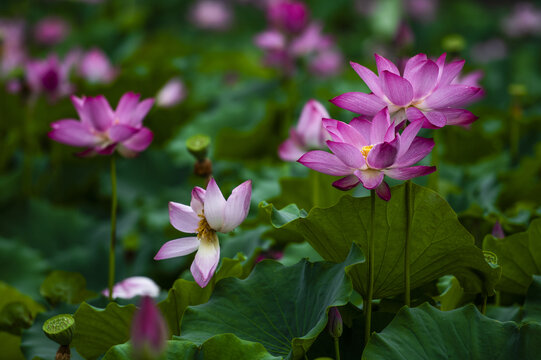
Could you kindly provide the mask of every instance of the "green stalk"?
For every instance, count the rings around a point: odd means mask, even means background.
[[[405,195],[406,217],[406,233],[404,253],[404,267],[405,289],[405,305],[409,307],[411,306],[410,283],[410,253],[411,231],[413,210],[412,206],[413,204],[412,191],[412,187],[411,180],[407,180],[405,184]]]
[[[113,154],[111,157],[111,181],[112,189],[111,212],[111,235],[110,239],[109,260],[109,279],[108,283],[109,295],[109,301],[113,301],[113,289],[115,277],[115,257],[116,235],[116,222],[117,200],[116,168],[115,161],[115,157]]]
[[[334,337],[335,356],[335,360],[340,360],[339,340],[339,337]]]
[[[372,304],[373,293],[374,283],[374,259],[375,245],[374,241],[375,219],[375,200],[376,195],[375,190],[370,190],[371,200],[371,207],[370,230],[369,240],[368,245],[369,249],[368,260],[369,271],[368,276],[368,295],[366,301],[364,302],[365,318],[365,346],[366,346],[371,336],[371,326]]]

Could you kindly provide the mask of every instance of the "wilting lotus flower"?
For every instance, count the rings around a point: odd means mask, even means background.
[[[210,30],[226,30],[230,26],[232,19],[231,9],[222,1],[214,0],[198,0],[194,5],[191,11],[191,21],[199,28]]]
[[[53,100],[63,96],[69,95],[73,92],[74,88],[69,79],[70,72],[78,57],[78,53],[71,52],[61,62],[55,54],[51,54],[45,60],[30,60],[26,65],[26,78],[29,86],[34,94],[45,93]]]
[[[416,136],[422,124],[419,120],[408,125],[400,135],[397,131],[397,126],[391,121],[387,107],[382,109],[376,115],[371,122],[364,118],[355,118],[348,124],[332,119],[324,119],[323,124],[333,139],[326,142],[333,154],[319,150],[310,151],[301,157],[298,162],[312,169],[326,174],[344,177],[332,184],[340,190],[348,190],[356,186],[361,182],[366,189],[374,189],[382,199],[389,200],[391,196],[389,187],[384,180],[384,175],[399,180],[407,180],[412,178],[429,174],[435,171],[435,167],[423,166],[412,166],[426,156],[434,146],[433,140]]]
[[[84,78],[91,83],[102,83],[107,84],[113,81],[117,74],[117,70],[112,65],[109,59],[103,51],[97,48],[94,48],[83,55],[79,65],[79,74]]]
[[[133,350],[132,357],[135,359],[156,359],[160,357],[167,345],[169,334],[167,326],[158,308],[150,297],[144,296],[141,301],[140,307],[134,315],[131,327],[131,342]]]
[[[114,285],[113,290],[113,298],[119,298],[128,299],[132,298],[136,296],[144,296],[157,297],[160,290],[157,284],[151,279],[147,277],[139,276],[136,276],[127,278],[120,282]],[[109,293],[108,289],[102,291],[103,295],[108,297]]]
[[[285,161],[296,161],[305,153],[310,150],[317,149],[321,149],[326,147],[325,141],[331,138],[323,126],[322,119],[329,118],[329,114],[322,104],[317,101],[312,99],[307,102],[303,108],[297,126],[290,130],[290,137],[280,145],[278,152],[281,159]]]
[[[133,157],[148,147],[153,139],[153,133],[147,128],[142,126],[142,121],[154,103],[154,99],[146,99],[139,103],[139,94],[128,92],[122,96],[114,112],[103,95],[92,97],[84,97],[80,98],[72,96],[72,102],[80,117],[80,121],[72,119],[60,120],[51,124],[53,130],[48,134],[51,139],[72,146],[89,148],[78,155],[87,156],[98,154],[111,155],[116,148],[124,157]]]
[[[35,25],[34,32],[34,37],[37,42],[46,45],[54,45],[60,42],[65,39],[68,34],[69,30],[69,26],[66,21],[61,18],[52,16],[53,17],[47,17],[41,20]]]
[[[158,93],[156,97],[156,102],[157,106],[165,108],[172,107],[176,105],[182,101],[186,96],[186,90],[184,85],[180,78],[176,77],[168,81],[164,86]]]
[[[192,191],[192,197],[190,206],[172,202],[169,203],[170,222],[177,230],[187,233],[196,233],[197,237],[189,237],[172,240],[164,244],[153,259],[158,260],[166,259],[186,255],[197,251],[195,258],[191,266],[191,272],[196,282],[202,287],[206,286],[214,274],[220,258],[220,249],[218,237],[216,232],[227,233],[233,230],[243,222],[247,215],[249,210],[251,194],[251,181],[246,181],[235,188],[230,196],[226,201],[214,179],[210,179],[206,190],[196,186]]]
[[[541,34],[541,11],[533,6],[531,3],[519,3],[515,5],[513,13],[509,15],[509,17],[505,18],[503,22],[503,28],[506,34],[511,37],[517,37],[529,35],[536,35]]]
[[[390,60],[376,54],[376,62],[379,76],[375,75],[372,71],[361,65],[351,62],[352,67],[368,86],[373,93],[350,92],[340,95],[330,101],[334,104],[345,109],[362,115],[373,116],[383,108],[388,108],[389,112],[396,123],[400,123],[407,118],[410,122],[421,121],[424,128],[440,128],[446,125],[456,125],[467,126],[478,118],[472,113],[460,107],[472,101],[474,97],[478,96],[482,89],[477,87],[452,83],[463,67],[464,61],[454,61],[445,65],[445,53],[435,61],[429,60],[425,54],[418,54],[407,61],[402,75],[397,68]]]
[[[279,0],[270,2],[268,7],[267,14],[269,21],[274,27],[290,33],[297,33],[303,30],[307,24],[309,19],[309,11],[305,4],[299,1],[289,0]]]

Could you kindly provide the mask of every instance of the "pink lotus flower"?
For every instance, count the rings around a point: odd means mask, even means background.
[[[11,74],[10,73],[15,69],[23,65],[26,58],[26,51],[24,45],[24,32],[25,24],[23,20],[5,19],[0,18],[0,77]]]
[[[310,151],[301,157],[298,162],[312,169],[326,174],[345,177],[332,183],[337,189],[348,190],[356,186],[360,183],[367,189],[375,189],[378,195],[385,200],[389,200],[391,196],[389,187],[384,180],[385,175],[398,180],[407,180],[412,178],[429,174],[435,171],[435,167],[423,166],[412,166],[426,156],[432,149],[434,145],[433,140],[416,136],[421,127],[422,122],[418,120],[411,123],[399,134],[395,123],[391,121],[388,109],[385,107],[376,114],[371,122],[361,117],[355,118],[348,124],[332,119],[324,119],[322,123],[333,139],[326,142],[333,154],[319,150]]]
[[[400,123],[407,118],[410,122],[421,121],[424,128],[440,128],[446,125],[456,125],[467,126],[478,118],[472,113],[460,107],[468,103],[483,90],[477,87],[452,83],[463,67],[464,61],[454,61],[445,65],[445,53],[435,61],[429,60],[425,54],[418,54],[407,61],[402,75],[398,69],[392,62],[376,53],[376,62],[379,76],[363,66],[353,62],[349,63],[368,86],[373,93],[350,92],[340,95],[331,100],[332,104],[361,115],[372,116],[386,107],[396,123]]]
[[[226,201],[214,179],[210,179],[206,190],[196,186],[192,191],[192,197],[190,206],[172,202],[169,203],[169,210],[170,222],[177,230],[187,233],[196,233],[197,237],[187,237],[169,241],[162,246],[154,258],[156,261],[186,255],[197,251],[195,258],[191,266],[191,272],[195,280],[202,288],[206,286],[214,274],[220,258],[220,249],[219,242],[216,232],[227,233],[239,226],[245,219],[249,210],[251,194],[251,181],[246,181],[235,188],[230,196]]]
[[[72,119],[60,120],[51,124],[53,130],[48,134],[51,139],[72,146],[89,148],[78,155],[87,156],[98,154],[111,155],[116,148],[122,156],[129,157],[135,156],[149,146],[153,138],[153,133],[147,128],[142,126],[142,121],[154,103],[154,99],[146,99],[139,103],[139,95],[129,92],[122,96],[115,111],[113,111],[105,97],[101,95],[94,97],[84,97],[80,98],[72,96],[72,102],[80,117],[80,121]]]
[[[83,55],[79,65],[79,74],[84,78],[91,83],[102,83],[107,84],[111,82],[116,78],[117,70],[114,68],[106,54],[101,50],[97,48],[94,48]]]
[[[279,0],[270,2],[267,12],[267,14],[269,21],[274,27],[290,33],[297,33],[303,30],[308,23],[309,15],[309,11],[305,4],[299,1],[289,0]]]
[[[167,347],[167,341],[169,338],[169,334],[167,326],[158,308],[150,297],[144,296],[141,301],[140,307],[134,315],[131,327],[131,342],[133,350],[132,355],[134,359],[158,359]]]
[[[176,77],[170,80],[166,83],[162,89],[160,89],[156,97],[156,102],[157,106],[165,108],[173,107],[182,101],[186,96],[186,90],[184,85],[180,78]]]
[[[49,55],[45,60],[32,60],[27,62],[26,67],[26,77],[29,87],[35,95],[42,93],[46,93],[52,101],[70,94],[74,91],[74,86],[70,83],[69,76],[78,56],[77,52],[70,52],[61,62],[55,54]]]
[[[151,279],[147,277],[139,276],[135,276],[127,278],[120,282],[114,285],[113,290],[113,298],[117,298],[128,299],[138,296],[143,296],[158,297],[160,289],[157,284]],[[109,289],[102,290],[103,295],[107,297],[109,296]]]
[[[211,0],[198,0],[191,9],[191,21],[198,27],[202,29],[223,31],[229,28],[231,24],[233,16],[231,10],[223,1]]]
[[[48,45],[54,45],[59,43],[65,39],[69,32],[69,26],[66,21],[61,18],[52,16],[44,18],[38,22],[35,26],[34,31],[34,37],[36,41],[41,44]]]
[[[296,161],[304,154],[308,151],[314,149],[321,149],[326,147],[326,140],[331,138],[323,126],[322,119],[329,118],[329,114],[322,104],[317,101],[312,99],[307,102],[303,108],[297,126],[290,130],[290,137],[279,146],[278,152],[281,159],[285,161]]]
[[[537,9],[530,3],[519,3],[515,5],[513,12],[503,21],[503,29],[506,34],[511,37],[518,37],[530,35],[537,35],[541,34],[541,10]]]
[[[343,56],[339,51],[333,50],[321,52],[314,57],[310,60],[309,69],[313,74],[317,74],[321,77],[328,77],[336,75],[342,68],[343,60]]]

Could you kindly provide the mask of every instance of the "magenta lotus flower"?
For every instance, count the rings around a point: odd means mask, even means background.
[[[132,356],[135,359],[155,359],[159,358],[166,348],[169,337],[169,332],[165,321],[158,308],[150,297],[144,296],[141,301],[140,307],[134,315],[131,327],[131,342],[133,351]]]
[[[177,77],[170,80],[166,83],[162,89],[160,89],[156,97],[156,105],[160,107],[167,108],[172,107],[180,103],[186,96],[186,89],[183,82]]]
[[[151,279],[147,277],[139,276],[136,276],[127,278],[120,282],[114,285],[113,290],[113,298],[117,298],[128,299],[132,298],[136,296],[143,296],[158,297],[160,289],[157,284]],[[109,296],[109,290],[105,288],[102,292],[103,295],[107,297]]]
[[[74,91],[74,86],[70,83],[69,76],[72,68],[77,60],[78,56],[77,52],[70,52],[61,62],[55,54],[49,55],[45,60],[32,60],[27,62],[26,67],[26,79],[28,84],[34,95],[44,93],[48,95],[51,100],[55,100],[61,97],[69,95]]]
[[[297,126],[290,130],[290,137],[279,146],[278,152],[281,159],[285,161],[296,161],[305,153],[310,150],[317,149],[321,149],[326,147],[325,141],[331,138],[323,126],[322,119],[329,118],[329,114],[322,104],[317,101],[312,99],[306,103],[301,113]]]
[[[77,147],[83,147],[88,149],[78,155],[83,156],[89,156],[97,154],[110,155],[117,149],[122,156],[129,157],[135,156],[149,146],[153,138],[153,133],[147,128],[142,126],[142,121],[154,103],[154,99],[146,99],[139,102],[140,95],[129,92],[122,96],[115,111],[112,109],[105,97],[101,95],[94,97],[84,97],[80,98],[72,96],[72,102],[81,120],[67,119],[58,121],[51,124],[53,130],[48,134],[51,139],[64,144]]]
[[[41,44],[48,45],[54,45],[59,43],[65,39],[69,32],[69,25],[64,19],[57,17],[52,16],[44,18],[38,22],[35,26],[34,31],[34,37],[36,41]]]
[[[78,70],[80,75],[90,83],[100,83],[107,84],[112,82],[116,78],[118,70],[112,65],[106,54],[101,50],[97,48],[94,48],[84,54],[80,62]]]
[[[220,249],[218,237],[216,232],[227,233],[233,230],[243,222],[247,215],[249,210],[251,194],[251,181],[245,181],[234,189],[226,201],[214,179],[211,177],[206,190],[196,186],[192,191],[192,198],[189,206],[173,202],[169,202],[169,210],[170,222],[177,230],[187,233],[196,233],[197,237],[187,237],[169,241],[162,246],[154,258],[156,261],[186,255],[197,251],[190,270],[195,280],[202,288],[206,286],[214,274],[220,258]]]
[[[412,166],[429,154],[434,145],[434,140],[416,136],[421,127],[422,123],[418,120],[411,123],[399,134],[395,123],[391,121],[388,109],[385,107],[376,114],[371,122],[361,117],[355,118],[348,124],[332,119],[323,119],[323,125],[332,137],[332,141],[327,141],[327,145],[333,153],[317,150],[311,151],[302,156],[298,162],[316,171],[331,175],[345,177],[334,182],[333,186],[342,190],[349,190],[361,183],[366,189],[375,189],[378,195],[385,200],[389,200],[391,196],[390,189],[384,179],[385,175],[398,180],[406,180],[434,172],[436,168],[432,166]]]
[[[467,126],[478,118],[472,113],[460,107],[472,101],[483,90],[478,87],[452,83],[463,67],[464,61],[454,61],[445,65],[445,53],[434,62],[422,53],[408,59],[402,74],[392,62],[376,53],[376,62],[379,76],[360,64],[350,62],[352,67],[368,86],[373,93],[349,92],[338,96],[331,100],[333,104],[355,113],[367,116],[373,116],[383,108],[387,108],[393,119],[397,124],[407,119],[411,122],[422,121],[422,126],[426,128],[440,128],[446,125],[456,125]]]
[[[299,1],[287,0],[279,0],[270,2],[267,12],[267,14],[269,21],[274,27],[290,33],[297,33],[303,30],[307,24],[309,19],[309,11],[305,4]]]

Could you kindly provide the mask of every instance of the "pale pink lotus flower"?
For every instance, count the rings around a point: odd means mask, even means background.
[[[475,44],[471,49],[471,55],[472,59],[478,63],[484,64],[495,61],[500,60],[506,57],[508,53],[507,44],[501,39],[497,38],[493,38],[486,41],[479,43]]]
[[[267,15],[269,22],[273,27],[292,34],[298,33],[304,29],[308,23],[309,17],[309,11],[306,5],[302,1],[288,0],[276,0],[278,1],[273,1],[268,4]]]
[[[184,84],[179,77],[175,77],[171,79],[161,88],[156,96],[156,104],[158,107],[167,108],[172,107],[178,104],[185,99],[186,95],[186,89]]]
[[[319,22],[313,22],[300,34],[292,39],[289,51],[295,56],[302,56],[311,54],[320,51],[326,51],[332,48],[334,44],[334,42],[330,36],[324,35],[322,31],[323,27]]]
[[[440,128],[446,125],[458,125],[467,127],[478,118],[474,115],[461,107],[469,103],[481,93],[482,89],[477,87],[452,83],[463,67],[464,61],[458,60],[445,64],[446,53],[442,55],[435,61],[427,58],[426,54],[418,54],[407,61],[402,74],[394,63],[375,53],[378,76],[367,68],[354,62],[349,63],[373,93],[350,92],[340,95],[329,101],[337,106],[361,115],[373,116],[384,108],[388,108],[394,122],[398,124],[407,119],[411,122],[421,121],[424,128]]]
[[[234,189],[226,201],[215,180],[211,177],[206,190],[196,186],[192,191],[192,198],[189,206],[173,202],[169,202],[169,210],[170,222],[177,230],[187,233],[196,233],[196,237],[187,237],[169,241],[162,246],[154,258],[156,260],[167,259],[187,255],[197,251],[190,269],[195,281],[203,288],[208,284],[214,274],[220,258],[220,247],[217,232],[226,233],[230,232],[240,225],[248,215],[251,195],[251,180],[245,181]]]
[[[23,66],[26,59],[26,52],[24,42],[25,23],[23,20],[0,18],[0,77],[7,76],[15,69]]]
[[[113,298],[129,299],[137,296],[141,296],[158,297],[160,290],[157,284],[151,279],[147,277],[139,276],[135,276],[133,277],[129,277],[114,285],[113,290]],[[102,292],[103,295],[107,297],[109,296],[109,290],[105,288]]]
[[[341,71],[343,62],[343,57],[341,52],[334,50],[331,50],[318,53],[311,59],[310,58],[309,69],[313,74],[317,74],[321,77],[329,77],[333,76],[337,74]]]
[[[94,48],[83,54],[78,67],[79,74],[90,83],[98,83],[109,84],[116,78],[118,71],[111,63],[108,57],[101,49]]]
[[[330,136],[323,126],[322,119],[330,117],[324,106],[316,100],[310,99],[304,106],[296,127],[290,129],[290,137],[279,146],[278,153],[281,159],[285,161],[296,161],[309,150],[320,149],[326,148],[326,140],[330,140]]]
[[[67,22],[63,19],[55,16],[52,16],[41,19],[34,27],[34,38],[36,42],[45,45],[53,45],[57,44],[61,42],[66,38],[69,33],[70,27]]]
[[[532,4],[523,2],[516,4],[512,13],[508,17],[503,20],[502,26],[505,33],[511,37],[518,37],[530,35],[537,35],[541,34],[541,10],[537,8]]]
[[[47,134],[51,139],[64,144],[77,147],[88,148],[77,155],[82,156],[91,156],[96,154],[105,155],[110,155],[116,150],[125,157],[134,157],[149,146],[153,138],[153,133],[147,128],[142,125],[142,121],[153,105],[155,99],[146,99],[139,102],[140,95],[132,92],[128,92],[122,96],[115,110],[113,110],[104,96],[86,97],[79,98],[75,96],[71,97],[72,102],[81,120],[69,119],[60,120],[51,124],[52,130]]]
[[[154,303],[151,297],[146,296],[141,299],[140,307],[133,316],[131,327],[131,339],[132,351],[131,358],[138,360],[159,359],[167,347],[167,341],[170,335],[167,325],[159,309]]]
[[[404,7],[406,11],[410,16],[418,21],[423,22],[429,22],[435,19],[439,4],[439,0],[404,0]]]
[[[73,93],[74,87],[70,80],[70,74],[79,56],[77,52],[71,52],[61,61],[56,54],[50,54],[46,59],[40,60],[29,60],[26,64],[26,80],[34,96],[43,93],[47,94],[51,100],[55,100],[61,97],[69,95]]]
[[[199,28],[209,30],[223,31],[228,29],[232,22],[233,15],[231,9],[224,1],[218,0],[197,0],[190,12],[190,16],[191,22],[195,24]]]

